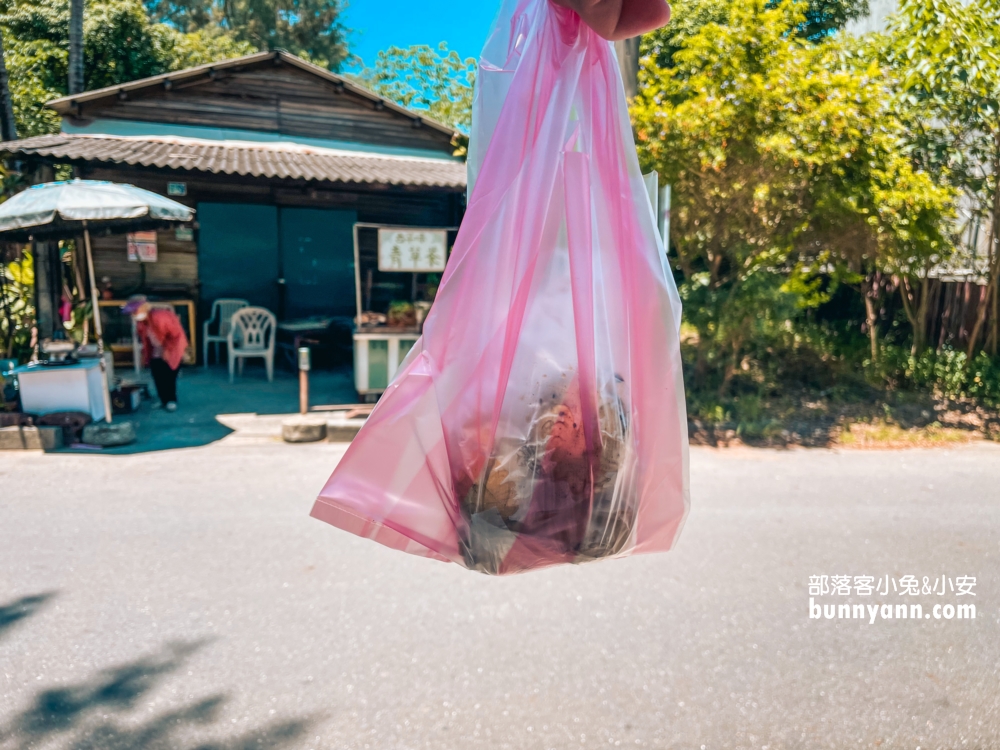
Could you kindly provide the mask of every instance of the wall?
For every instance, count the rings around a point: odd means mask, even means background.
[[[236,129],[369,144],[430,149],[451,154],[451,136],[428,126],[415,127],[413,119],[387,108],[378,110],[376,103],[338,88],[332,83],[297,68],[269,65],[236,72],[221,72],[213,81],[206,78],[176,84],[169,91],[157,86],[133,92],[122,99],[110,98],[84,103],[79,117],[69,118],[72,124],[83,127],[89,119],[108,119]]]
[[[168,182],[185,182],[188,195],[174,199],[195,208],[200,203],[242,203],[269,206],[349,210],[357,213],[358,221],[395,225],[430,226],[456,226],[461,222],[464,194],[447,190],[375,187],[363,190],[331,185],[321,187],[311,184],[194,172],[110,166],[90,166],[82,169],[82,177],[132,184],[165,195]],[[127,261],[126,239],[123,235],[94,238],[95,272],[98,278],[109,276],[117,296],[137,290],[145,268],[145,284],[141,291],[153,294],[198,299],[200,290],[198,271],[198,224],[196,215],[194,241],[178,241],[173,230],[158,232],[159,260],[154,264],[141,264]]]
[[[143,289],[166,295],[191,296],[197,286],[197,244],[192,241],[178,241],[174,230],[162,230],[157,233],[158,259],[156,263],[143,264],[127,260],[126,236],[122,235],[100,236],[92,238],[96,276],[98,280],[109,276],[118,297]]]
[[[848,32],[855,34],[862,34],[883,29],[888,16],[895,12],[898,5],[897,0],[870,0],[869,5],[870,11],[867,18],[852,22],[848,26]]]

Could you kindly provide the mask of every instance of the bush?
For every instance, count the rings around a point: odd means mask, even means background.
[[[31,349],[31,333],[34,322],[34,309],[32,300],[34,281],[33,255],[25,250],[19,259],[0,263],[0,358],[13,358],[23,361],[29,356]],[[0,261],[6,260],[0,256]]]
[[[1000,359],[990,357],[984,352],[980,352],[966,369],[966,395],[980,400],[991,407],[1000,408]]]
[[[985,352],[980,351],[970,363],[965,352],[944,346],[940,351],[926,350],[916,357],[903,347],[886,345],[881,348],[879,361],[876,365],[866,362],[871,377],[891,388],[931,391],[947,399],[974,398],[993,408],[1000,407],[1000,359],[992,358]]]

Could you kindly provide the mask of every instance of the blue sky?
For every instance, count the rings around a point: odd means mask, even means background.
[[[354,32],[349,36],[351,51],[369,64],[373,62],[377,52],[390,46],[406,47],[417,44],[435,46],[443,40],[463,57],[478,57],[500,3],[499,0],[349,0],[344,24]]]

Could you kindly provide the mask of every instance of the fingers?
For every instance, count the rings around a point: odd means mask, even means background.
[[[671,10],[666,0],[550,0],[555,4],[574,10],[588,26],[605,39],[615,41],[635,37],[666,25],[670,21]]]

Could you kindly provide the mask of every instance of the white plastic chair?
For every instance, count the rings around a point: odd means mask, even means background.
[[[227,339],[230,381],[234,382],[234,371],[237,359],[239,362],[239,370],[241,377],[243,372],[243,360],[249,358],[264,358],[269,382],[273,382],[274,357],[277,329],[276,316],[266,309],[258,307],[246,307],[236,311],[231,318],[231,326]]]
[[[216,361],[220,361],[218,348],[219,344],[227,344],[232,315],[239,310],[250,306],[248,301],[243,299],[221,298],[213,301],[211,318],[203,323],[203,358],[205,369],[209,364],[209,343],[213,345]],[[218,324],[218,334],[209,334],[210,325]]]

